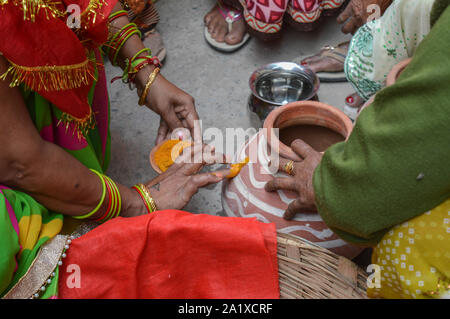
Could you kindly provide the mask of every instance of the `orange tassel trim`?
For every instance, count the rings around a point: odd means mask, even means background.
[[[15,4],[13,5],[18,6],[22,9],[24,16],[24,20],[29,20],[34,22],[36,16],[40,10],[45,10],[48,20],[50,17],[54,18],[58,18],[66,16],[68,12],[60,10],[65,8],[61,6],[61,2],[52,0],[0,0],[0,6],[10,3]],[[106,4],[105,0],[90,0],[89,4],[85,10],[81,14],[81,24],[83,29],[87,29],[94,24],[98,13],[97,10],[101,8]]]
[[[11,65],[5,73],[0,76],[0,80],[5,80],[8,75],[13,76],[9,87],[14,87],[23,84],[34,91],[38,91],[42,90],[47,91],[53,91],[68,90],[80,87],[84,85],[89,85],[94,78],[92,66],[87,58],[84,62],[77,64],[58,66],[42,66],[30,67],[17,65],[10,61],[9,61]]]
[[[65,125],[66,131],[68,131],[71,124],[73,124],[74,129],[73,130],[73,134],[77,134],[78,139],[80,139],[88,134],[89,130],[95,128],[96,122],[93,112],[90,109],[90,113],[85,118],[81,119],[76,118],[71,115],[67,113],[62,113],[61,118],[57,124],[58,126],[62,124]]]
[[[21,8],[23,12],[24,16],[24,20],[29,20],[33,22],[35,21],[35,18],[41,9],[46,11],[47,19],[51,18],[58,18],[66,15],[66,12],[61,12],[58,7],[62,3],[58,1],[48,0],[0,0],[0,5],[5,5],[9,3],[9,2]]]
[[[87,29],[91,26],[95,24],[98,13],[103,19],[104,17],[103,13],[96,12],[100,9],[105,5],[107,5],[107,3],[103,0],[90,0],[88,7],[81,13],[81,28],[83,29]]]

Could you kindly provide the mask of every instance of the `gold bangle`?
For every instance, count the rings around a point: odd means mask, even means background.
[[[142,184],[138,184],[139,188],[140,187],[144,194],[146,201],[149,203],[152,210],[152,212],[158,211],[157,210],[156,204],[155,202],[151,195],[146,186]]]
[[[152,85],[160,71],[160,68],[156,67],[152,72],[149,77],[147,83],[141,96],[140,97],[138,104],[141,106],[143,106],[147,97],[150,86]]]

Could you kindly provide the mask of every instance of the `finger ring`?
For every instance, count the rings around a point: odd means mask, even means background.
[[[285,172],[290,175],[293,175],[293,171],[294,169],[293,164],[295,163],[291,160],[285,164],[284,167]]]

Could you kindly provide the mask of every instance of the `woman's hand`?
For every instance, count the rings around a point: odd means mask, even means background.
[[[200,157],[201,153],[208,148],[196,143],[195,147],[187,148],[169,169],[156,178],[151,181],[146,185],[157,206],[158,210],[173,209],[182,209],[197,192],[199,188],[222,181],[228,174],[230,170],[226,170],[204,173],[198,173],[205,166],[207,162],[213,162],[212,158],[205,158],[205,156]],[[213,154],[215,162],[225,162],[224,155]],[[197,157],[201,159],[199,164],[194,162]],[[218,161],[215,159],[221,157]],[[211,154],[210,150],[207,154]]]
[[[159,73],[149,89],[145,103],[149,108],[159,114],[161,119],[157,137],[157,143],[162,141],[171,130],[184,127],[189,129],[194,140],[201,143],[201,131],[193,130],[199,118],[195,108],[194,100],[191,96],[175,86],[167,80]],[[138,52],[144,49],[145,47],[138,35],[132,35],[125,43],[122,47],[119,53],[119,58],[117,62],[123,70],[126,66],[125,59],[131,59]],[[136,76],[136,84],[138,91],[138,96],[140,97],[155,67],[154,65],[147,65],[139,71]],[[109,26],[111,36],[130,23],[127,16],[122,16],[111,22]],[[118,2],[114,7],[113,12],[123,10],[122,5]]]
[[[275,178],[267,183],[264,189],[270,193],[279,189],[284,189],[298,192],[299,197],[291,203],[289,205],[283,217],[288,220],[292,219],[297,213],[304,212],[316,212],[315,198],[312,180],[314,172],[322,157],[321,153],[316,151],[310,146],[301,140],[299,139],[292,142],[291,147],[298,155],[304,159],[302,162],[294,162],[292,176],[281,178]],[[280,158],[280,170],[285,171],[285,166],[289,161],[283,158]]]
[[[171,83],[159,73],[150,88],[146,101],[146,105],[152,110],[159,114],[161,118],[156,143],[158,144],[165,139],[169,132],[177,128],[187,128],[191,133],[191,135],[196,142],[201,142],[201,134],[198,121],[199,117],[196,111],[194,99],[188,94]],[[141,87],[144,87],[150,71],[142,73],[148,76],[141,77]]]
[[[369,17],[370,17],[378,12],[381,16],[384,12],[389,6],[392,2],[392,0],[351,0],[343,12],[338,16],[337,21],[338,23],[343,24],[342,29],[342,33],[349,33],[353,34],[357,31],[359,27],[368,22]],[[370,5],[375,5],[379,6],[379,11],[369,8]]]

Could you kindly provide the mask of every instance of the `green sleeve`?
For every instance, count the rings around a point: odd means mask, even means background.
[[[432,209],[450,197],[450,7],[445,11],[419,47],[412,61],[395,84],[379,92],[371,106],[362,111],[348,141],[333,146],[325,154],[314,174],[313,180],[318,211],[329,227],[339,236],[347,241],[364,245],[375,245],[390,228]]]

